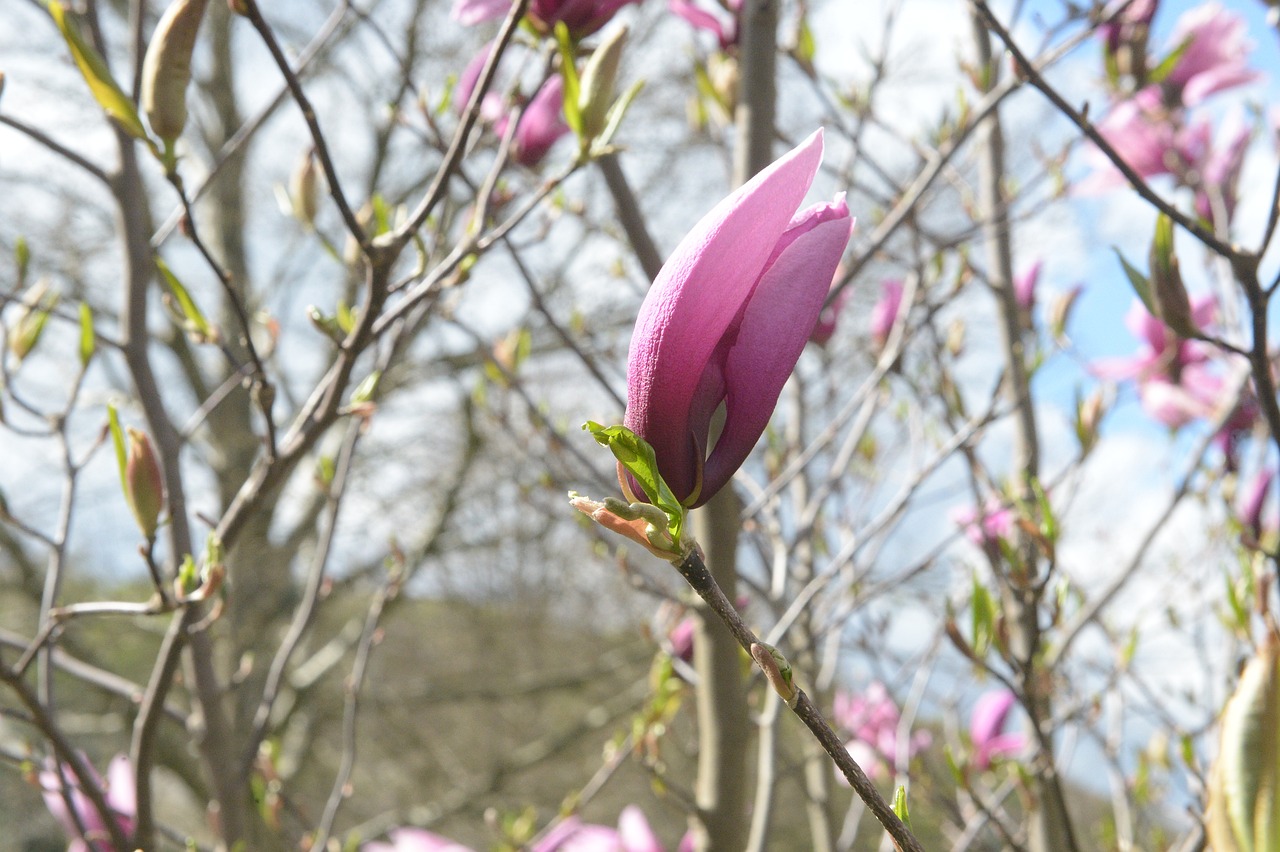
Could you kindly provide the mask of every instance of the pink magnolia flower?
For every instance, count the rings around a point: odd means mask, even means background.
[[[988,769],[994,759],[1015,755],[1026,747],[1026,736],[1020,733],[1007,733],[1003,731],[1011,711],[1016,702],[1016,697],[1012,691],[1004,689],[985,692],[975,704],[970,720],[970,738],[974,749],[973,764],[980,770]]]
[[[1246,38],[1246,22],[1240,17],[1227,11],[1217,3],[1207,3],[1192,8],[1183,14],[1175,26],[1171,41],[1175,47],[1185,44],[1186,48],[1164,83],[1180,92],[1183,105],[1194,106],[1213,93],[1252,81],[1259,75],[1247,67],[1246,58],[1253,46]]]
[[[1144,178],[1167,174],[1184,175],[1204,159],[1209,148],[1211,132],[1208,123],[1200,122],[1191,127],[1185,126],[1183,115],[1171,113],[1165,108],[1160,87],[1148,86],[1115,106],[1098,124],[1097,129],[1124,162],[1139,176]],[[1095,149],[1091,155],[1095,165],[1095,173],[1079,185],[1078,191],[1085,193],[1102,191],[1124,183],[1124,177],[1107,158]]]
[[[1157,318],[1151,315],[1140,301],[1135,300],[1124,321],[1128,330],[1144,344],[1134,356],[1098,359],[1090,365],[1090,369],[1097,377],[1114,381],[1135,380],[1140,382],[1160,377],[1176,382],[1186,366],[1208,360],[1210,352],[1203,343],[1183,339],[1169,329]],[[1191,297],[1192,320],[1201,328],[1206,328],[1213,322],[1217,309],[1216,300],[1211,294]]]
[[[1211,222],[1214,218],[1214,200],[1209,193],[1218,193],[1228,224],[1234,212],[1237,199],[1237,188],[1245,154],[1252,135],[1251,129],[1244,120],[1241,111],[1237,110],[1230,113],[1224,124],[1223,134],[1226,139],[1225,144],[1218,144],[1208,153],[1200,171],[1195,194],[1194,204],[1197,214]]]
[[[46,807],[71,839],[67,852],[110,852],[111,846],[106,822],[90,800],[83,792],[71,770],[64,766],[60,775],[52,761],[39,774],[39,782]],[[118,755],[110,761],[106,782],[89,766],[95,786],[104,791],[106,803],[111,809],[121,830],[127,835],[132,834],[136,803],[132,766],[126,755]],[[67,798],[63,796],[63,782],[64,778],[68,789]],[[67,809],[68,797],[76,814]]]
[[[641,307],[629,349],[626,426],[653,446],[661,472],[679,501],[699,507],[726,484],[751,451],[766,426],[781,391],[817,321],[836,266],[852,232],[853,222],[842,193],[832,202],[797,210],[815,177],[823,151],[820,130],[719,203],[684,238],[662,268]],[[724,427],[715,447],[708,447],[711,418],[722,401],[727,406]]]
[[[362,844],[360,852],[474,852],[469,848],[449,839],[422,829],[414,828],[395,828],[388,833],[389,842],[378,841]]]
[[[640,0],[531,0],[527,13],[528,21],[541,33],[551,32],[557,23],[564,22],[573,38],[580,39],[593,34],[606,24],[623,6]],[[473,25],[505,15],[511,7],[511,0],[455,0],[450,15],[457,21],[465,25]]]
[[[687,616],[679,621],[676,625],[668,634],[668,639],[670,643],[673,656],[683,660],[687,663],[691,663],[693,658],[694,640],[696,629],[696,622],[693,616]]]
[[[1042,264],[1038,258],[1020,274],[1014,277],[1013,286],[1016,302],[1023,311],[1030,312],[1034,308],[1036,292]]]
[[[1012,538],[1017,515],[1013,507],[1003,505],[1000,501],[993,499],[985,503],[981,523],[976,507],[972,506],[957,508],[952,514],[952,520],[962,529],[969,540],[979,548],[998,547],[1000,541]]]
[[[617,829],[601,825],[587,824],[575,817],[567,818],[531,848],[531,852],[665,852],[664,848],[639,807],[630,804],[620,814]],[[685,846],[682,840],[681,849]]]
[[[737,44],[740,37],[740,29],[739,22],[742,5],[742,0],[728,0],[728,10],[732,16],[726,21],[724,16],[709,12],[689,0],[669,0],[668,6],[670,11],[687,21],[694,27],[711,33],[716,36],[721,50],[728,50]]]
[[[531,167],[538,164],[558,140],[569,132],[569,127],[563,117],[563,80],[558,74],[547,80],[529,102],[520,116],[514,138],[515,159],[523,165]],[[504,136],[510,117],[505,116],[493,125],[496,134]]]
[[[1222,377],[1211,371],[1207,363],[1192,363],[1183,368],[1176,382],[1162,376],[1153,377],[1139,383],[1139,397],[1144,411],[1155,420],[1172,429],[1179,429],[1197,420],[1213,418],[1224,397],[1225,389]]]
[[[563,79],[558,75],[553,75],[544,82],[522,111],[513,138],[512,157],[524,166],[534,167],[546,156],[552,146],[570,130],[563,116]],[[459,111],[465,110],[492,48],[492,44],[485,46],[467,65],[459,78],[454,97],[455,103]],[[501,95],[494,91],[489,91],[481,103],[479,114],[481,120],[489,123],[498,136],[504,136],[508,128],[512,112],[504,103]]]
[[[873,343],[877,351],[884,349],[901,310],[904,288],[902,281],[890,279],[882,283],[882,295],[873,307],[871,313],[871,332]]]
[[[901,718],[898,707],[881,683],[873,681],[860,696],[838,691],[835,697],[832,716],[838,728],[852,736],[846,747],[857,763],[873,778],[885,778],[898,759]],[[931,735],[926,731],[917,731],[905,744],[907,758],[912,757],[931,743]],[[837,777],[844,780],[838,772]]]
[[[451,18],[465,26],[472,26],[505,15],[511,7],[513,0],[455,0],[451,9]]]
[[[1145,41],[1145,33],[1153,19],[1158,5],[1158,0],[1133,0],[1127,4],[1123,0],[1112,5],[1113,13],[1108,21],[1100,26],[1097,32],[1102,38],[1109,53],[1114,54],[1125,44],[1138,37]]]

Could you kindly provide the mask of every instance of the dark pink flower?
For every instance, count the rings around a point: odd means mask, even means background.
[[[606,24],[623,6],[640,0],[531,0],[526,16],[536,29],[544,33],[550,33],[558,22],[564,22],[573,38],[580,39],[593,34]],[[453,19],[465,25],[473,25],[505,15],[511,7],[511,0],[455,0],[451,12]]]
[[[540,163],[555,143],[569,132],[569,128],[563,116],[563,80],[558,74],[548,79],[529,102],[521,114],[514,138],[514,158],[523,165],[532,167]],[[508,118],[504,117],[494,124],[495,132],[501,135],[505,134]]]
[[[563,116],[563,80],[558,74],[548,77],[522,111],[513,140],[512,157],[524,166],[534,167],[546,156],[552,146],[570,130]],[[455,106],[461,111],[465,109],[492,48],[489,43],[466,66],[459,78],[454,96]],[[480,104],[479,119],[490,124],[497,135],[502,137],[506,133],[512,112],[503,102],[503,97],[491,89]]]
[[[1020,733],[1007,733],[1003,732],[1011,710],[1016,703],[1016,696],[1009,690],[1003,689],[988,692],[982,695],[974,706],[970,724],[970,738],[974,748],[973,765],[981,770],[987,769],[994,759],[1015,755],[1026,747],[1026,736]]]
[[[1186,48],[1163,84],[1180,92],[1182,104],[1193,107],[1211,94],[1252,81],[1259,75],[1247,67],[1246,57],[1254,45],[1245,38],[1246,24],[1242,18],[1225,10],[1217,3],[1207,3],[1191,8],[1180,17],[1170,40],[1175,47],[1185,44]]]
[[[45,806],[71,839],[67,852],[108,852],[111,848],[106,822],[87,796],[82,791],[72,771],[64,766],[60,774],[52,761],[38,775]],[[89,766],[95,785],[104,792],[106,803],[113,812],[120,828],[127,836],[133,832],[133,818],[136,812],[135,788],[132,767],[126,755],[118,755],[109,763],[106,782]],[[67,797],[76,811],[74,816],[67,808]],[[63,788],[64,779],[69,794],[64,799]]]
[[[689,0],[669,0],[669,9],[696,28],[714,34],[722,50],[727,50],[737,44],[740,36],[739,22],[741,10],[742,0],[729,0],[729,16],[709,12]]]
[[[882,778],[889,774],[891,767],[895,765],[899,755],[899,732],[901,718],[898,707],[881,683],[873,682],[860,696],[840,691],[835,696],[832,717],[837,727],[852,739],[845,746],[857,763],[873,778]],[[904,744],[907,758],[912,757],[931,743],[931,737],[927,731],[918,731]]]
[[[819,130],[717,205],[685,237],[662,268],[641,307],[630,347],[625,425],[653,446],[661,472],[679,501],[699,507],[726,484],[751,451],[768,422],[779,395],[817,321],[835,269],[854,225],[843,197],[797,211],[813,181],[822,155],[822,136]],[[721,403],[726,405],[725,425],[714,447],[709,447],[711,418]]]
[[[422,829],[414,828],[395,828],[388,833],[389,842],[378,841],[362,844],[360,852],[474,852],[470,848],[457,843],[452,840]]]

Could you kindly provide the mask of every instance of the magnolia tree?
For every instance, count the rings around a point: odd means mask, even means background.
[[[918,849],[1273,848],[1280,753],[1280,630],[1275,616],[1280,527],[1272,494],[1280,437],[1268,304],[1280,283],[1268,254],[1280,219],[1280,173],[1263,69],[1275,54],[1263,5],[1038,4],[911,0],[858,10],[838,0],[407,0],[381,3],[31,2],[5,8],[0,93],[4,357],[0,365],[0,746],[3,819],[19,843],[64,838],[75,849]]]

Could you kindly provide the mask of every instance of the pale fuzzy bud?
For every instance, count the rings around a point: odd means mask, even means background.
[[[731,121],[736,110],[739,94],[741,76],[737,58],[724,53],[716,53],[709,57],[707,63],[708,76],[719,101],[726,114],[726,121]]]
[[[308,228],[313,228],[318,206],[319,170],[313,148],[306,151],[291,176],[289,193],[293,215]]]
[[[130,427],[127,431],[129,444],[125,472],[125,497],[142,533],[150,541],[154,538],[164,500],[164,488],[160,468],[148,436],[139,430]]]
[[[1209,773],[1206,824],[1210,848],[1218,852],[1280,849],[1280,820],[1277,816],[1277,786],[1280,782],[1280,674],[1277,670],[1280,659],[1280,647],[1272,640],[1247,665],[1234,692],[1223,710],[1219,753]]]
[[[1082,291],[1082,287],[1076,286],[1058,296],[1052,304],[1049,314],[1050,327],[1054,338],[1060,341],[1066,339],[1066,328],[1070,319],[1071,312],[1078,298]]]
[[[186,91],[191,75],[191,60],[199,28],[208,0],[174,0],[160,19],[148,47],[143,63],[140,101],[152,129],[165,143],[172,143],[181,135],[187,118]]]
[[[626,27],[619,27],[593,52],[587,63],[580,81],[579,100],[583,138],[588,141],[599,137],[605,128],[608,112],[613,103],[615,87],[622,53],[628,34]]]
[[[58,301],[57,294],[49,294],[49,283],[47,279],[40,279],[22,298],[22,308],[9,333],[9,349],[20,362],[35,348],[41,337],[49,316],[50,311]]]

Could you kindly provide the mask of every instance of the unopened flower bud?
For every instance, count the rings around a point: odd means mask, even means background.
[[[593,53],[587,63],[580,81],[579,100],[583,141],[589,141],[598,138],[605,129],[608,112],[613,103],[615,87],[622,52],[627,36],[627,29],[622,27],[615,30]]]
[[[149,541],[154,539],[159,517],[164,501],[164,488],[160,468],[148,436],[138,429],[130,428],[127,431],[129,444],[125,472],[125,497],[142,533]]]
[[[186,91],[191,75],[191,60],[197,34],[208,0],[174,0],[162,16],[149,43],[143,64],[140,101],[152,129],[166,144],[172,144],[182,133],[187,118]]]
[[[10,350],[19,362],[32,352],[39,341],[52,309],[58,300],[57,294],[49,294],[49,283],[47,279],[40,279],[22,298],[22,309],[10,331],[9,342]]]
[[[1083,289],[1079,286],[1075,286],[1068,291],[1059,295],[1052,303],[1049,314],[1049,322],[1051,331],[1055,339],[1061,341],[1066,340],[1066,330],[1072,310]]]
[[[1150,270],[1152,297],[1156,316],[1172,331],[1185,338],[1192,338],[1201,335],[1194,321],[1188,296],[1180,274],[1179,264],[1174,250],[1173,221],[1163,214],[1157,220],[1156,231],[1150,251]]]
[[[1227,703],[1222,716],[1220,751],[1211,769],[1208,785],[1207,831],[1210,847],[1218,852],[1235,852],[1239,850],[1267,850],[1280,848],[1280,822],[1274,818],[1276,805],[1275,794],[1280,777],[1280,647],[1272,640],[1246,666],[1235,691]]]
[[[293,215],[309,229],[313,228],[318,206],[318,169],[313,148],[306,151],[291,176],[289,193]]]

